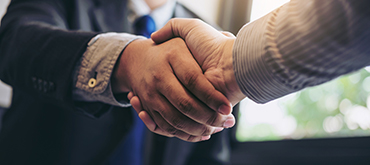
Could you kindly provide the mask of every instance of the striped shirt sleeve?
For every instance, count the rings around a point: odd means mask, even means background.
[[[244,94],[257,103],[264,103],[302,89],[306,87],[318,85],[333,79],[339,76],[362,68],[370,64],[370,11],[368,8],[370,5],[370,1],[366,0],[304,0],[292,0],[292,1],[275,10],[267,15],[256,21],[246,25],[239,31],[233,50],[233,58],[234,72],[239,86]]]

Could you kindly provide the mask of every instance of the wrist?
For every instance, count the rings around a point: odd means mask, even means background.
[[[127,45],[123,51],[118,59],[113,71],[111,78],[112,90],[115,93],[122,93],[131,91],[131,89],[129,81],[130,77],[129,78],[130,66],[132,57],[131,57],[137,50],[138,46],[137,46],[141,39],[136,39]]]
[[[234,71],[233,62],[233,48],[235,40],[235,38],[230,38],[225,42],[224,53],[224,57],[225,57],[224,61],[223,74],[225,81],[226,90],[227,90],[226,94],[233,106],[237,104],[239,102],[246,97],[242,92],[237,82]]]

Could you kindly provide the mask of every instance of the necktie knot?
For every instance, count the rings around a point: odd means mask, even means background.
[[[154,21],[152,17],[148,15],[144,15],[144,16],[138,18],[134,23],[134,30],[135,34],[144,36],[148,38],[150,38],[150,35],[156,30],[156,26]]]

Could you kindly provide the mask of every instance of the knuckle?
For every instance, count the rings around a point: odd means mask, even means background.
[[[163,105],[162,104],[157,102],[153,102],[152,100],[157,100],[157,96],[155,95],[151,96],[153,97],[147,97],[152,99],[148,99],[148,106],[147,104],[145,110],[151,113],[155,113],[156,116],[160,116],[163,113],[164,109]]]
[[[171,18],[168,22],[172,24],[178,20],[178,18]]]
[[[192,23],[194,23],[198,24],[204,22],[199,19],[195,18],[196,19],[192,19]]]
[[[172,18],[169,22],[169,24],[172,28],[172,32],[174,36],[177,36],[179,33],[177,25],[178,25],[177,22],[177,21],[181,21],[180,20],[179,18]]]
[[[152,73],[152,78],[153,84],[158,84],[163,82],[164,78],[163,72],[156,72]]]
[[[213,112],[211,116],[210,116],[206,122],[207,125],[213,126],[217,126],[216,123],[216,122],[218,118],[218,113],[217,112]]]
[[[173,61],[178,60],[180,56],[179,57],[179,53],[178,49],[174,48],[176,47],[172,47],[168,49],[167,48],[165,55],[169,61]],[[176,45],[177,47],[177,44]]]
[[[189,135],[189,136],[186,140],[186,141],[191,142],[196,142],[200,141],[200,138],[195,136]]]
[[[152,112],[158,113],[161,114],[162,112],[162,110],[158,108],[148,108],[147,111]]]
[[[156,93],[154,91],[150,90],[149,90],[143,94],[144,96],[143,102],[144,101],[148,99],[146,98],[152,98],[156,97]]]
[[[186,125],[184,120],[183,120],[179,118],[176,117],[172,119],[172,123],[171,123],[173,127],[177,128],[175,129],[180,129],[180,130],[186,127],[184,126]]]
[[[177,131],[178,130],[173,127],[169,126],[170,127],[166,127],[164,130],[168,133],[174,136],[176,135]]]
[[[214,96],[213,92],[209,91],[208,91],[204,93],[205,99],[205,103],[208,105],[213,102],[214,98],[213,96]]]
[[[193,108],[192,104],[190,103],[192,102],[187,99],[181,99],[178,103],[179,110],[182,112],[183,112],[183,114],[187,115],[192,114]]]
[[[174,88],[173,84],[169,83],[165,83],[161,84],[162,85],[158,88],[160,89],[164,89],[162,90],[166,91],[166,93],[174,93],[175,88]]]
[[[191,90],[191,89],[195,89],[197,85],[198,75],[193,73],[194,72],[187,72],[185,75],[184,84],[187,88]]]
[[[202,135],[203,136],[207,136],[212,134],[213,131],[214,130],[210,127],[205,126],[203,129],[201,136]]]

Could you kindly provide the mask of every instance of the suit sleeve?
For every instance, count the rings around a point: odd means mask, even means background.
[[[254,101],[260,103],[264,103],[302,89],[306,87],[318,85],[333,79],[341,75],[346,74],[364,67],[370,64],[370,11],[368,8],[370,1],[364,0],[358,0],[354,1],[346,0],[309,0],[305,1],[293,0],[256,21],[246,25],[239,31],[233,50],[233,58],[234,72],[239,86],[244,94]]]
[[[69,1],[47,0],[12,0],[7,12],[2,21],[0,29],[0,79],[20,91],[28,93],[33,96],[42,98],[51,103],[59,104],[62,106],[73,106],[72,95],[72,84],[73,86],[72,74],[76,64],[79,60],[86,49],[88,42],[97,34],[93,32],[88,32],[76,31],[69,29],[68,22],[69,14],[71,7]]]

